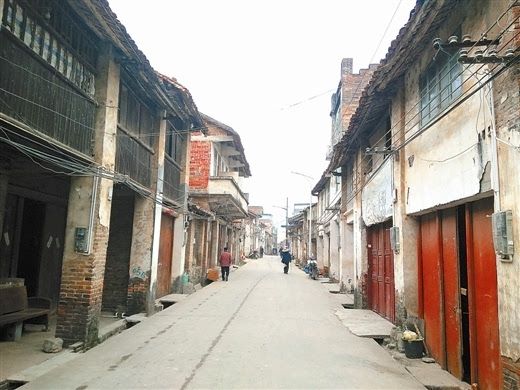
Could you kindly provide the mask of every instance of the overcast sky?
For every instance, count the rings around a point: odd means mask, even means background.
[[[110,6],[155,69],[162,73],[175,78],[190,90],[200,111],[232,127],[240,134],[253,173],[245,188],[250,194],[250,205],[264,206],[265,211],[274,214],[277,224],[284,221],[286,211],[272,206],[284,206],[288,196],[291,212],[293,203],[308,202],[311,189],[317,182],[327,165],[325,158],[331,130],[330,97],[339,83],[341,58],[354,58],[354,71],[367,67],[370,62],[378,62],[386,54],[388,47],[408,18],[416,0],[183,0],[109,0]],[[300,172],[316,179],[311,181],[290,171]],[[285,236],[280,229],[279,239]]]

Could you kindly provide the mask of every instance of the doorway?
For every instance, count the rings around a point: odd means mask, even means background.
[[[469,383],[478,383],[480,389],[499,389],[500,377],[500,365],[498,323],[498,306],[496,264],[496,258],[493,248],[490,216],[493,212],[493,199],[488,198],[454,208],[442,210],[421,217],[421,228],[420,243],[422,271],[421,275],[423,316],[425,323],[425,336],[430,352],[440,365],[455,376]]]
[[[370,309],[392,322],[395,323],[395,299],[394,276],[394,268],[393,253],[390,242],[390,228],[393,222],[388,222],[371,226],[367,229],[368,265],[368,270],[370,281],[368,285],[368,297]]]

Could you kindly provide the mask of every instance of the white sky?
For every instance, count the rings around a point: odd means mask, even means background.
[[[277,223],[284,223],[285,211],[272,205],[284,206],[288,196],[291,212],[293,203],[308,202],[311,190],[327,166],[325,155],[331,132],[330,96],[339,83],[341,58],[354,57],[354,71],[382,58],[401,27],[406,23],[415,0],[211,0],[109,0],[110,6],[157,71],[175,78],[190,90],[200,111],[232,127],[240,134],[253,175],[245,186],[250,195],[250,205],[262,205],[266,211],[273,214]],[[397,12],[378,50],[376,49],[397,7]],[[290,172],[295,171],[314,177],[314,182]],[[279,239],[284,237],[283,230],[279,230]],[[287,107],[302,101],[306,102],[293,107]],[[324,92],[320,97],[305,101]]]

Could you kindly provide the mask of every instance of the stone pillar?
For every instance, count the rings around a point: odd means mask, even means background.
[[[97,343],[98,331],[98,321],[101,310],[102,292],[108,241],[111,204],[109,195],[112,190],[112,181],[90,177],[73,177],[71,180],[65,237],[61,285],[56,335],[64,340],[65,345],[81,340],[90,345]],[[115,158],[115,135],[117,127],[117,111],[119,91],[119,66],[114,60],[111,47],[105,46],[98,60],[98,73],[96,79],[96,100],[101,103],[97,111],[95,124],[96,130],[94,149],[94,156],[97,163],[110,170],[114,170]],[[86,253],[77,252],[75,246],[75,231],[78,227],[86,229],[91,241]]]
[[[147,302],[147,313],[152,314],[155,312],[155,303],[157,284],[157,280],[159,257],[159,248],[161,227],[164,178],[165,145],[167,124],[166,118],[166,111],[159,113],[160,120],[159,135],[154,143],[154,147],[155,153],[152,158],[153,158],[152,170],[154,173],[152,177],[154,181],[155,192],[155,201],[153,205],[154,209],[152,239],[152,245],[150,271],[150,279],[148,287]]]
[[[418,258],[418,246],[419,223],[415,217],[406,216],[406,195],[407,191],[406,182],[406,147],[395,154],[393,163],[394,175],[393,187],[397,194],[394,204],[393,225],[399,227],[400,252],[394,254],[394,278],[396,294],[395,298],[397,323],[402,323],[408,315],[418,316]],[[401,123],[393,131],[392,138],[398,140],[400,144],[404,142],[406,129],[405,124],[405,113],[406,109],[405,92],[404,85],[394,100],[394,104],[392,108],[392,123]]]
[[[186,236],[186,232],[184,224],[185,216],[184,214],[180,214],[174,221],[174,236],[173,249],[172,272],[172,285],[180,285],[178,281],[180,277],[181,277],[185,270],[184,263],[185,265],[186,248],[187,240]]]
[[[520,321],[518,321],[518,311],[520,307],[520,172],[520,118],[518,114],[518,108],[520,104],[520,79],[518,73],[518,65],[514,65],[497,78],[489,86],[493,92],[487,95],[490,100],[489,105],[494,108],[494,127],[491,131],[496,145],[496,160],[495,175],[496,181],[493,185],[495,200],[495,211],[503,211],[510,210],[512,214],[512,238],[514,249],[514,255],[508,259],[503,259],[497,256],[498,312],[500,335],[500,349],[503,380],[502,385],[504,389],[511,389],[520,388]],[[518,20],[520,13],[520,7],[518,3],[508,12],[507,20],[517,20],[515,24],[505,35],[502,40],[503,44],[512,40],[508,45],[518,48],[520,44],[520,24]]]
[[[128,299],[127,298],[128,313],[133,314],[141,312],[148,312],[147,302],[147,298],[150,286],[151,270],[151,259],[154,228],[154,219],[155,205],[152,199],[136,196],[135,200],[132,239],[130,259],[129,274]]]
[[[362,191],[359,190],[363,188],[365,181],[366,163],[363,158],[363,153],[361,152],[365,148],[360,148],[355,157],[356,161],[354,169],[354,183],[358,183],[354,186],[354,191],[360,191],[354,196],[353,211],[354,249],[354,277],[355,279],[354,284],[355,304],[357,308],[365,308],[368,304],[368,263],[366,227],[362,218]]]
[[[211,224],[212,233],[211,236],[212,238],[210,255],[211,259],[211,267],[214,267],[218,265],[218,255],[219,257],[218,248],[218,244],[220,239],[219,234],[219,225],[218,221],[213,221]]]

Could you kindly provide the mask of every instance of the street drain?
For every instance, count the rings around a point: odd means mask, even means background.
[[[355,308],[353,303],[346,303],[341,305],[346,309],[353,309]]]
[[[11,390],[16,389],[24,385],[29,382],[22,381],[10,380],[8,379],[1,382],[0,383],[0,390]]]

